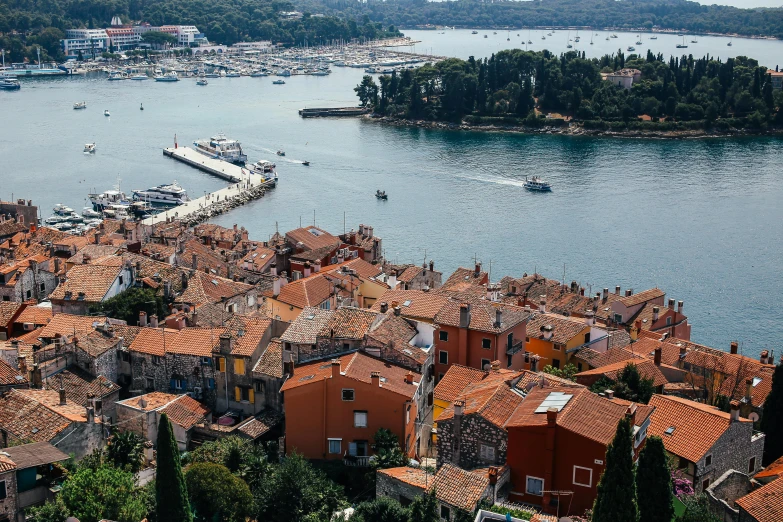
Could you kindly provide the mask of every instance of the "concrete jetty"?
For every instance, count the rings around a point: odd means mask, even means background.
[[[262,177],[257,175],[251,174],[248,170],[233,164],[207,156],[188,147],[169,147],[163,149],[163,154],[174,159],[187,164],[200,170],[234,183],[244,181],[253,176]]]

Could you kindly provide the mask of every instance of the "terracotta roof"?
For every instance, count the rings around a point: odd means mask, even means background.
[[[60,313],[53,316],[50,322],[44,327],[40,334],[40,338],[49,339],[64,335],[69,336],[78,335],[82,333],[88,333],[94,330],[97,324],[105,323],[107,317],[101,317],[83,316]]]
[[[783,457],[781,457],[776,460],[768,465],[765,469],[753,476],[756,479],[771,478],[775,478],[783,475]]]
[[[660,298],[665,296],[665,292],[657,288],[652,288],[626,297],[624,296],[617,300],[627,307],[632,307],[656,299]]]
[[[467,303],[461,300],[450,299],[439,311],[435,319],[435,323],[456,327],[460,327],[460,309],[463,304],[470,304],[470,318],[469,329],[486,332],[497,333],[502,333],[527,320],[531,317],[531,313],[520,307],[481,300],[473,300]],[[501,325],[496,325],[497,311],[501,311]]]
[[[599,352],[590,348],[586,348],[579,351],[577,355],[580,359],[585,360],[588,364],[594,368],[600,368],[622,362],[638,359],[643,359],[645,356],[640,353],[635,353],[631,350],[631,346],[619,348],[611,348],[603,352]]]
[[[0,301],[0,327],[6,327],[10,323],[21,307],[26,306],[22,303],[7,301]]]
[[[322,271],[309,277],[300,279],[286,284],[281,288],[276,300],[293,306],[297,308],[314,307],[319,305],[329,298],[332,293],[333,287],[331,282]]]
[[[21,385],[27,384],[28,380],[26,376],[21,374],[18,369],[12,367],[4,361],[0,359],[0,385],[8,386]]]
[[[133,342],[138,334],[143,328],[137,326],[119,325],[113,325],[113,328],[115,337],[123,337],[123,344],[126,348]]]
[[[557,522],[557,517],[540,513],[536,513],[531,517],[530,522]]]
[[[4,473],[13,470],[17,469],[16,464],[7,456],[0,452],[0,473]]]
[[[259,272],[264,271],[271,263],[275,261],[275,250],[260,246],[250,251],[238,262],[238,266],[245,267],[245,263],[247,263],[247,269]]]
[[[506,422],[514,411],[523,401],[523,395],[512,390],[508,381],[519,375],[515,373],[510,375],[502,376],[496,374],[488,376],[484,381],[468,385],[458,397],[457,400],[464,401],[463,415],[477,414],[496,426],[503,428]],[[437,422],[449,420],[454,417],[454,405],[452,404],[438,416]]]
[[[42,326],[47,324],[52,319],[53,313],[51,306],[27,306],[17,318],[15,322],[23,324],[25,323],[29,323]]]
[[[281,423],[283,419],[283,414],[267,409],[266,409],[244,422],[237,427],[237,431],[249,437],[254,440],[262,436]]]
[[[153,411],[164,407],[180,396],[177,395],[160,392],[153,392],[120,401],[116,404],[119,404],[142,411]]]
[[[85,256],[87,256],[88,261],[91,262],[100,258],[117,254],[119,248],[109,245],[104,245],[88,244],[83,247],[74,255],[67,259],[66,263],[72,263],[75,265],[83,264],[85,260]]]
[[[311,250],[328,246],[338,246],[342,241],[337,237],[324,230],[314,226],[309,226],[292,230],[285,234],[287,241],[294,244],[298,243],[302,243],[307,250]]]
[[[488,280],[488,276],[487,272],[479,271],[477,275],[474,269],[460,267],[453,272],[443,284],[440,290],[445,290],[463,292],[465,291],[479,295],[487,294],[484,286]]]
[[[450,464],[444,464],[436,473],[432,484],[435,489],[437,498],[442,502],[467,511],[471,514],[475,509],[476,505],[480,501],[489,485],[489,478],[483,475],[464,470]]]
[[[226,331],[233,336],[233,347],[231,351],[231,355],[249,357],[253,355],[260,345],[265,334],[272,324],[272,320],[266,317],[254,316],[236,315],[229,320],[226,326]]]
[[[512,415],[506,424],[507,428],[542,426],[547,425],[547,417],[546,412],[535,413],[535,410],[553,393],[561,393],[572,396],[558,414],[557,419],[557,425],[572,432],[601,444],[608,445],[615,435],[618,423],[625,415],[627,411],[627,406],[614,403],[591,392],[587,388],[573,387],[556,387],[554,388],[535,388],[528,393],[525,399]],[[637,409],[636,425],[641,425],[646,417],[640,414]]]
[[[572,387],[582,387],[582,385],[570,380],[552,375],[544,372],[534,372],[523,369],[521,378],[516,383],[515,388],[526,395],[533,389],[537,387],[548,387],[548,388],[565,386]]]
[[[743,510],[749,514],[756,522],[778,522],[783,519],[783,479],[780,478],[736,500],[736,504]]]
[[[542,327],[550,324],[553,328],[553,333],[552,342],[560,344],[567,344],[570,340],[584,332],[590,328],[584,321],[576,320],[553,314],[545,313],[546,314],[536,313],[531,316],[527,324],[527,336],[531,338],[543,339]]]
[[[47,442],[39,442],[3,448],[3,450],[16,465],[18,469],[22,469],[60,462],[67,460],[69,456],[52,445]]]
[[[188,430],[197,424],[204,422],[210,414],[210,410],[194,399],[187,395],[183,394],[167,404],[158,411],[162,414],[166,414],[171,422],[178,425],[184,429]]]
[[[368,345],[377,344],[388,347],[397,351],[407,357],[414,359],[417,363],[422,364],[427,361],[428,355],[423,349],[411,344],[418,332],[404,317],[396,316],[391,310],[385,315],[380,315],[378,320],[372,325],[368,333]]]
[[[659,368],[650,359],[640,359],[638,360],[622,361],[612,364],[581,372],[575,375],[578,383],[581,377],[598,376],[603,376],[614,381],[618,380],[620,374],[629,363],[635,365],[640,375],[644,379],[652,379],[654,387],[663,386],[669,382]]]
[[[253,373],[279,378],[283,377],[282,343],[279,338],[272,338],[253,369]]]
[[[331,315],[318,334],[319,337],[330,338],[359,340],[364,338],[374,321],[379,317],[378,313],[370,310],[348,307],[345,307],[336,309]]]
[[[445,401],[450,403],[457,399],[460,393],[469,385],[481,381],[486,375],[485,371],[457,364],[452,364],[444,375],[435,387],[433,393],[434,399]]]
[[[386,361],[381,360],[361,352],[353,352],[339,357],[342,372],[348,378],[367,383],[371,383],[371,373],[375,371],[380,372],[381,380],[380,387],[410,398],[414,396],[421,380],[421,375],[413,372],[413,384],[406,383],[405,378],[409,370]],[[332,373],[332,363],[328,360],[321,360],[301,365],[295,368],[294,373],[284,384],[280,391],[282,392],[313,383],[318,383],[324,378],[330,378]]]
[[[173,338],[177,335],[177,331],[168,329],[164,334],[164,329],[154,328],[142,328],[133,341],[128,347],[129,351],[158,356],[164,356],[166,352],[164,348],[164,336],[165,334],[166,348],[168,348],[168,342],[173,341]]]
[[[409,283],[419,275],[423,270],[420,266],[412,266],[406,269],[397,277],[397,281],[405,283]]]
[[[666,396],[655,394],[648,404],[655,407],[648,433],[662,438],[667,451],[695,463],[699,461],[714,445],[727,429],[731,423],[730,414],[722,411],[714,407],[673,396]],[[740,418],[738,422],[752,422],[746,419]],[[665,433],[672,428],[675,429],[669,434]]]
[[[0,427],[14,437],[23,441],[41,442],[50,440],[69,426],[73,422],[86,422],[86,411],[84,407],[71,404],[64,406],[59,406],[59,393],[47,390],[28,390],[12,389],[0,397]]]
[[[371,309],[376,311],[380,311],[380,305],[385,301],[391,310],[396,302],[401,309],[402,316],[418,319],[433,321],[440,310],[444,307],[448,300],[447,297],[431,292],[426,292],[418,290],[389,290],[382,295],[373,305]]]
[[[524,296],[534,304],[538,306],[538,300],[541,295],[549,295],[554,289],[558,289],[561,285],[560,281],[552,279],[548,279],[538,274],[525,275],[521,278],[503,277],[500,282],[501,286],[506,293],[510,293],[514,295]]]
[[[379,265],[375,265],[360,258],[355,258],[338,265],[327,266],[322,269],[322,272],[336,273],[343,272],[347,269],[349,269],[356,273],[357,276],[363,280],[373,279],[382,273],[382,269]],[[383,284],[379,280],[378,283]]]
[[[68,271],[66,280],[60,283],[56,289],[50,295],[50,299],[62,300],[66,298],[66,292],[71,292],[70,300],[78,301],[80,292],[85,293],[83,301],[93,303],[102,301],[115,281],[119,276],[122,270],[121,266],[93,265],[76,265]]]
[[[91,397],[105,398],[115,392],[120,390],[120,386],[103,376],[95,377],[73,365],[64,370],[53,375],[47,378],[44,383],[45,389],[59,392],[61,383],[66,392],[66,401],[74,403],[86,407]]]
[[[333,312],[331,311],[313,307],[306,307],[290,325],[281,337],[281,341],[296,344],[315,344],[316,342],[318,333],[329,320]]]
[[[176,298],[176,302],[186,303],[197,305],[208,303],[215,303],[223,299],[245,294],[253,289],[253,286],[197,271],[188,279],[187,288]]]
[[[97,357],[105,353],[117,345],[120,341],[118,337],[110,337],[99,331],[95,330],[84,335],[78,335],[76,339],[75,345],[87,354],[93,357]]]
[[[428,473],[424,468],[414,468],[405,466],[403,467],[380,469],[375,473],[381,474],[409,485],[419,488],[423,490],[433,483],[433,475]]]

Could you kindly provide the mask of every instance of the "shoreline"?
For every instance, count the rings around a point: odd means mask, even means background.
[[[670,140],[685,139],[730,138],[745,137],[778,137],[783,136],[783,129],[777,129],[769,131],[750,131],[746,129],[736,129],[728,131],[707,130],[701,129],[669,131],[658,131],[586,129],[580,125],[532,127],[521,125],[471,124],[464,121],[458,123],[423,120],[414,120],[369,114],[361,117],[363,121],[398,127],[415,128],[450,131],[486,132],[507,133],[525,135],[559,135],[575,137],[597,137]]]

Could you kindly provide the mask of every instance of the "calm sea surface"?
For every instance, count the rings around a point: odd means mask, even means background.
[[[282,183],[265,197],[216,220],[221,225],[244,224],[257,239],[313,222],[337,233],[363,223],[372,224],[383,239],[389,260],[421,263],[427,255],[447,275],[458,266],[471,266],[475,256],[492,270],[492,279],[537,271],[549,277],[577,281],[594,291],[617,285],[641,290],[658,284],[670,297],[684,301],[696,341],[724,349],[736,338],[748,355],[779,343],[777,316],[783,300],[783,172],[783,140],[764,138],[667,141],[497,134],[395,128],[353,119],[300,119],[296,111],[302,107],[351,105],[356,102],[352,89],[362,77],[362,70],[335,68],[331,77],[291,77],[284,86],[272,86],[272,78],[215,79],[202,88],[192,78],[173,84],[152,82],[107,82],[102,76],[24,81],[21,92],[0,92],[0,198],[32,198],[46,217],[57,202],[81,209],[90,188],[109,189],[120,179],[124,191],[177,180],[194,196],[221,187],[223,182],[162,156],[161,147],[172,145],[175,132],[181,145],[220,131],[241,140],[252,161],[264,158],[276,160]],[[420,53],[428,46],[437,54],[484,56],[512,44],[503,35],[471,36],[469,31],[411,32]],[[735,40],[731,53],[755,56],[770,66],[781,54],[783,42]],[[546,176],[555,188],[551,194],[532,194],[522,188],[525,175]],[[594,55],[634,43],[635,35],[622,35],[611,43],[595,36]],[[726,50],[725,39],[699,38],[699,49],[718,55]],[[654,51],[673,52],[676,37],[659,36]],[[96,155],[83,155],[84,142],[97,142]],[[372,196],[377,188],[386,190],[390,200],[381,203]],[[86,100],[88,110],[73,111],[73,102]],[[286,159],[274,156],[277,148],[287,151]],[[309,169],[297,162],[311,160]]]

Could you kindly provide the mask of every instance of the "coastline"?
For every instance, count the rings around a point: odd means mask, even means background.
[[[413,120],[368,114],[361,117],[363,121],[398,127],[416,128],[451,131],[486,132],[521,134],[526,135],[559,135],[577,137],[602,137],[636,139],[663,139],[668,140],[689,139],[725,138],[740,137],[783,136],[783,129],[750,131],[746,129],[733,129],[725,131],[697,129],[689,130],[663,131],[622,130],[586,129],[580,125],[531,127],[521,125],[471,124],[464,121],[458,123],[423,120]]]

